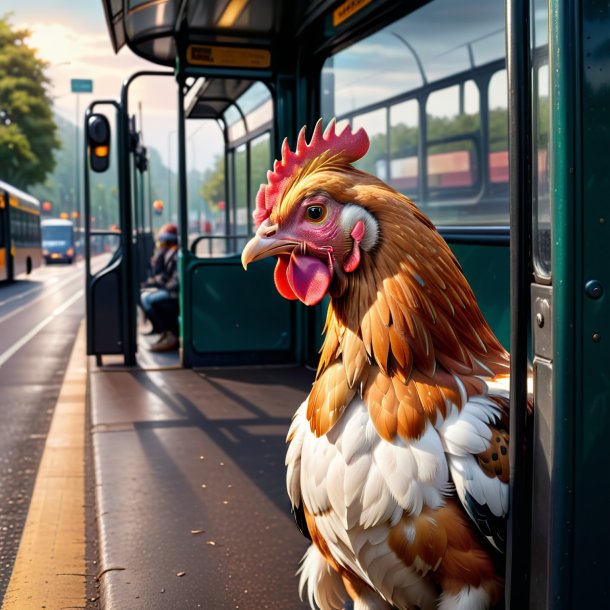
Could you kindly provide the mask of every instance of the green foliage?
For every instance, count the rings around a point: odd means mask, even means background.
[[[47,90],[48,80],[44,74],[46,63],[36,56],[36,51],[27,45],[28,31],[13,29],[7,18],[0,18],[0,109],[7,113],[11,121],[10,126],[0,125],[0,178],[19,187],[24,188],[36,183],[44,181],[55,165],[54,151],[60,147],[52,112],[52,102]]]
[[[213,209],[218,206],[218,203],[225,200],[225,168],[224,157],[219,155],[215,158],[214,167],[206,169],[203,178],[200,193],[203,199],[206,200]]]
[[[218,210],[218,203],[226,200],[225,189],[225,161],[223,155],[218,155],[214,160],[213,166],[205,171],[199,193],[206,200],[211,211],[216,214]],[[250,145],[250,170],[252,177],[250,188],[252,200],[255,196],[259,185],[267,183],[267,171],[271,166],[271,144],[269,138],[262,138]],[[245,171],[245,153],[240,151],[237,154],[237,166],[235,191],[239,199],[237,203],[238,207],[246,207],[245,195],[248,177]],[[255,202],[251,201],[249,205],[253,206]]]

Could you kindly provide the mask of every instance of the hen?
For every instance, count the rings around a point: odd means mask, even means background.
[[[282,157],[259,190],[254,216],[258,229],[241,254],[243,265],[271,255],[278,257],[274,280],[281,295],[312,305],[331,295],[320,362],[310,395],[296,412],[288,434],[287,489],[295,512],[300,515],[312,541],[302,561],[300,585],[313,609],[340,610],[351,597],[355,609],[484,610],[500,601],[504,583],[499,575],[508,503],[508,387],[509,357],[485,321],[455,257],[427,217],[411,201],[374,176],[355,169],[352,163],[365,155],[370,142],[364,130],[336,132],[334,119],[323,134],[320,120],[308,144],[302,129],[294,153],[284,141]]]

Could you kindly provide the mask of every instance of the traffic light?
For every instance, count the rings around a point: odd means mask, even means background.
[[[48,213],[50,213],[52,210],[52,203],[49,201],[44,201],[42,204],[42,208],[43,212]]]
[[[153,208],[154,212],[158,215],[161,215],[163,211],[164,205],[162,200],[155,200],[153,203]]]
[[[111,132],[109,122],[106,116],[102,114],[93,114],[89,116],[87,124],[87,135],[89,154],[89,160],[91,169],[96,172],[104,172],[108,169],[110,158],[110,136]]]

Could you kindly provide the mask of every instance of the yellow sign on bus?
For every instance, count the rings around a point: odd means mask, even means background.
[[[271,55],[268,50],[258,48],[230,47],[211,45],[190,44],[187,50],[187,60],[191,65],[234,67],[261,69],[269,68],[271,64]]]
[[[338,8],[333,11],[332,20],[333,27],[336,27],[348,19],[372,2],[372,0],[345,0]]]

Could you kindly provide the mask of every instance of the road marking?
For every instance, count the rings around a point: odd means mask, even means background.
[[[56,287],[58,289],[47,292],[43,290],[43,294],[33,299],[22,306],[0,318],[0,324],[14,316],[24,311],[24,310],[32,305],[57,294],[67,285],[73,283],[75,279],[79,278],[80,273],[75,273],[66,278]]]
[[[82,274],[84,264],[79,262],[68,277],[63,279],[55,291],[49,293],[45,293],[45,289],[60,282],[59,278],[55,276],[46,281],[42,287],[35,287],[30,289],[26,292],[10,297],[3,301],[0,301],[0,307],[12,301],[20,299],[35,291],[43,291],[42,295],[30,301],[23,306],[11,312],[0,318],[0,324],[6,320],[21,312],[26,308],[38,302],[43,299],[47,298],[56,294],[66,285],[71,283]],[[103,268],[109,258],[104,255],[99,255],[92,259],[92,273],[94,274]]]
[[[44,328],[80,298],[84,295],[84,290],[81,289],[64,303],[58,307],[48,316],[41,321],[19,340],[4,352],[0,356],[0,367],[4,365],[12,356],[24,346]]]
[[[46,282],[41,286],[34,286],[18,294],[8,298],[0,302],[0,307],[5,305],[16,300],[22,299],[33,292],[37,292],[44,291],[48,287],[53,285],[60,281],[58,277],[52,277]]]
[[[72,352],[55,409],[37,476],[26,521],[12,574],[4,600],[2,610],[17,610],[39,608],[84,608],[86,604],[85,521],[85,433],[86,367],[84,325],[81,324]]]

